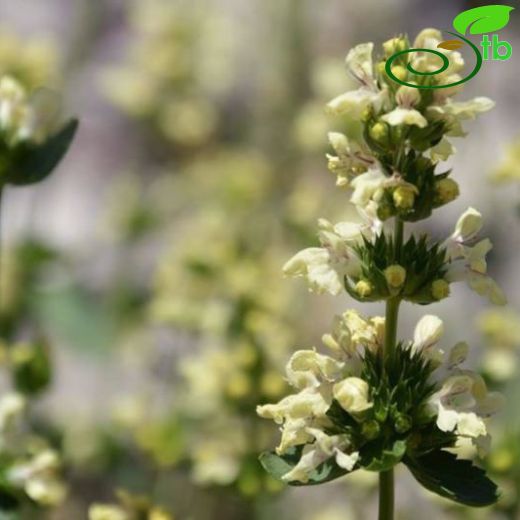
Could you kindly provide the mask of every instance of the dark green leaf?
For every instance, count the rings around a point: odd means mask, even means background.
[[[55,168],[63,158],[68,150],[77,131],[78,123],[77,119],[72,119],[56,134],[40,146],[28,146],[21,152],[19,157],[16,162],[15,168],[6,178],[7,182],[11,184],[20,186],[27,185],[39,182],[46,178]]]
[[[404,461],[416,479],[420,483],[427,489],[439,495],[465,505],[475,507],[482,507],[494,504],[498,499],[497,486],[486,475],[484,470],[474,465],[471,461],[458,459],[454,454],[441,450],[436,450],[417,458],[405,457]]]
[[[25,354],[17,359],[14,355],[13,368],[14,387],[23,394],[34,395],[44,390],[50,384],[52,368],[49,357],[49,349],[46,343],[39,341],[33,345],[25,345],[15,346],[14,349],[23,349]]]

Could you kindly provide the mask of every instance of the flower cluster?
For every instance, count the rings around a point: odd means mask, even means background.
[[[58,453],[42,438],[33,434],[28,431],[26,421],[27,398],[19,392],[11,392],[3,395],[0,399],[0,451],[3,462],[1,474],[2,482],[2,501],[10,503],[12,507],[16,507],[22,500],[32,501],[41,506],[55,506],[61,503],[66,495],[66,487],[62,480],[60,467],[61,463]]]
[[[101,82],[104,92],[113,103],[132,117],[139,118],[154,127],[158,134],[172,144],[183,148],[203,145],[216,133],[219,122],[219,112],[215,99],[228,82],[230,67],[230,38],[221,38],[222,34],[230,35],[227,19],[220,12],[210,12],[205,8],[172,3],[167,0],[154,0],[145,2],[129,1],[129,24],[133,34],[129,52],[122,64],[111,67],[102,74]]]
[[[373,43],[357,45],[347,56],[347,68],[360,85],[358,89],[339,96],[328,104],[329,111],[359,121],[359,127],[348,135],[338,132],[331,132],[328,137],[335,154],[328,155],[329,168],[337,177],[337,185],[350,191],[350,200],[360,213],[362,225],[344,221],[334,225],[324,220],[320,221],[319,246],[303,250],[285,264],[285,275],[305,277],[312,291],[338,295],[344,287],[353,297],[362,301],[378,301],[399,295],[408,301],[425,304],[440,300],[449,296],[449,283],[465,280],[473,290],[498,304],[506,303],[501,290],[487,273],[486,256],[493,244],[486,239],[475,242],[483,224],[481,214],[470,208],[461,216],[452,235],[443,242],[435,242],[423,237],[417,239],[412,236],[402,247],[384,233],[384,222],[393,216],[403,222],[420,220],[429,217],[433,210],[455,200],[460,189],[448,172],[436,173],[438,163],[455,151],[447,137],[463,136],[462,123],[493,107],[492,100],[480,97],[468,102],[456,102],[451,99],[459,89],[421,90],[405,86],[399,86],[387,77],[384,71],[384,60],[373,64]],[[437,81],[450,83],[464,64],[459,52],[445,50],[454,68],[434,77]],[[417,37],[413,47],[435,48],[442,38],[438,31],[427,29]],[[418,70],[430,70],[432,57],[424,51],[414,58],[413,66]],[[406,37],[385,42],[384,47],[387,58],[391,49],[408,49]],[[398,64],[399,75],[406,78],[407,68]]]
[[[149,499],[143,496],[135,496],[121,490],[117,494],[120,503],[109,504],[95,503],[89,509],[89,520],[138,520],[142,519],[151,520],[173,520],[173,516],[164,509],[151,503]]]
[[[383,221],[396,215],[406,221],[413,221],[427,217],[432,210],[454,200],[459,194],[458,184],[446,172],[435,174],[435,166],[441,160],[445,160],[456,151],[448,138],[465,136],[462,126],[463,120],[472,119],[493,107],[494,103],[488,98],[478,97],[468,102],[456,102],[451,99],[462,87],[428,90],[396,85],[384,72],[385,58],[397,50],[404,50],[410,47],[406,38],[396,38],[384,44],[384,56],[374,64],[372,43],[358,45],[349,52],[346,61],[348,70],[359,84],[359,89],[338,96],[327,105],[329,112],[359,121],[357,131],[349,135],[338,132],[331,132],[328,137],[335,154],[328,155],[329,168],[337,177],[337,186],[352,189],[351,202],[363,209],[370,207]],[[442,50],[449,58],[451,66],[440,75],[416,77],[435,81],[440,84],[452,82],[465,63],[459,52]],[[413,47],[435,49],[442,40],[440,31],[426,29],[416,38]],[[415,70],[424,71],[437,68],[438,57],[425,52],[418,52],[410,64]],[[394,65],[394,74],[404,81],[411,81],[407,62]]]
[[[319,219],[319,245],[299,252],[282,267],[286,276],[303,277],[313,292],[337,295],[344,291],[360,302],[386,301],[386,317],[365,317],[351,309],[335,319],[332,333],[322,339],[331,352],[323,355],[314,349],[296,351],[287,364],[286,379],[297,391],[274,404],[263,404],[256,410],[261,417],[271,419],[281,426],[281,440],[275,452],[261,455],[262,466],[272,475],[295,486],[324,483],[361,468],[381,473],[391,472],[394,465],[403,462],[424,487],[454,501],[473,506],[489,505],[497,500],[497,487],[476,465],[455,455],[461,446],[474,445],[474,455],[484,455],[490,440],[487,419],[502,406],[502,395],[488,391],[483,377],[461,366],[467,355],[468,344],[461,342],[446,351],[439,345],[444,329],[441,319],[428,314],[418,322],[412,341],[397,341],[398,310],[402,301],[427,305],[448,297],[451,283],[465,281],[471,289],[496,304],[505,304],[505,295],[488,273],[486,256],[492,248],[491,240],[478,238],[483,225],[482,215],[471,206],[459,218],[450,237],[436,241],[426,234],[405,236],[405,223],[427,219],[434,211],[457,198],[460,186],[450,177],[451,171],[437,172],[438,163],[455,151],[449,138],[463,135],[462,122],[490,109],[494,103],[485,97],[462,103],[451,99],[461,88],[422,89],[396,84],[385,71],[391,63],[393,75],[408,83],[446,85],[455,83],[464,64],[461,54],[440,48],[447,55],[450,66],[436,75],[412,75],[414,71],[437,70],[439,57],[424,50],[400,54],[396,60],[394,53],[409,50],[408,39],[401,37],[385,42],[380,60],[373,63],[373,43],[358,45],[347,56],[347,68],[360,87],[329,102],[328,111],[348,119],[347,131],[328,134],[334,153],[328,156],[329,168],[337,177],[337,186],[347,190],[360,217],[357,222],[332,223]],[[440,32],[429,28],[420,33],[413,46],[420,49],[436,49],[442,38]],[[385,221],[394,219],[394,233],[385,228]]]
[[[479,316],[477,325],[481,333],[486,344],[487,348],[482,361],[482,369],[488,378],[503,383],[513,378],[518,371],[519,362],[518,359],[518,353],[520,345],[520,317],[519,312],[511,308],[486,311]]]
[[[485,420],[500,408],[503,399],[500,394],[488,392],[482,378],[474,372],[460,367],[468,351],[467,343],[458,343],[446,352],[439,345],[443,332],[443,322],[431,314],[422,318],[416,327],[413,341],[399,345],[395,363],[381,382],[378,371],[385,335],[385,319],[381,317],[367,318],[352,309],[335,319],[333,332],[322,337],[331,354],[322,354],[314,350],[301,350],[294,353],[286,366],[286,379],[298,391],[277,403],[258,406],[258,412],[262,417],[272,419],[281,425],[282,438],[275,452],[279,455],[294,454],[295,449],[301,449],[300,460],[281,477],[286,481],[308,482],[327,472],[336,476],[361,468],[378,470],[403,458],[419,458],[434,447],[453,447],[464,438],[469,439],[483,452],[489,437]],[[387,388],[395,389],[389,395]]]
[[[358,301],[378,301],[398,296],[407,301],[424,304],[444,299],[450,294],[450,283],[465,281],[471,289],[495,303],[501,305],[506,303],[505,294],[488,274],[486,256],[493,246],[489,239],[476,240],[483,223],[481,214],[473,208],[468,208],[458,220],[452,234],[442,242],[433,242],[424,236],[417,240],[413,235],[399,250],[392,238],[384,233],[382,223],[375,216],[367,223],[340,222],[334,225],[325,220],[319,220],[319,233],[320,247],[310,247],[299,252],[284,265],[283,270],[287,276],[302,277],[306,280],[311,291],[339,295],[344,289]]]

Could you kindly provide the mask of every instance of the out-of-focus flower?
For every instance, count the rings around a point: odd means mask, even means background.
[[[0,77],[9,76],[14,78],[30,89],[36,89],[46,85],[55,85],[59,82],[60,70],[60,55],[54,42],[48,38],[40,37],[28,39],[23,39],[17,36],[4,26],[0,28]]]
[[[488,238],[475,243],[475,238],[482,226],[482,219],[480,213],[470,207],[459,219],[453,233],[444,244],[446,251],[446,256],[449,266],[446,280],[453,282],[465,280],[472,289],[482,296],[488,297],[491,302],[503,306],[506,302],[506,298],[503,292],[496,283],[487,273],[486,256],[493,246]]]

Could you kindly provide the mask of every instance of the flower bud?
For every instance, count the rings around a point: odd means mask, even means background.
[[[394,190],[393,195],[393,200],[396,207],[403,210],[408,210],[414,207],[415,199],[415,190],[410,186],[400,186]]]
[[[396,53],[403,51],[407,48],[407,44],[405,39],[401,37],[395,37],[390,39],[383,43],[383,47],[386,57],[389,57]]]
[[[378,203],[377,211],[377,215],[378,219],[384,222],[386,220],[394,216],[394,208],[389,204],[382,201],[379,205]]]
[[[441,204],[446,204],[454,200],[458,197],[460,192],[458,183],[452,179],[448,178],[444,178],[439,181],[435,184],[435,191],[437,200]]]
[[[406,270],[401,266],[397,264],[394,264],[385,269],[384,273],[388,285],[392,288],[398,288],[402,286],[405,281],[406,277]]]
[[[388,125],[382,122],[377,122],[370,128],[369,133],[370,137],[376,141],[376,142],[384,144],[388,141],[388,136],[389,132],[388,129]]]
[[[334,385],[333,390],[333,396],[344,410],[350,413],[360,413],[372,407],[373,403],[369,401],[369,386],[367,382],[357,377],[349,377]]]
[[[433,282],[431,288],[431,293],[434,299],[441,300],[449,296],[450,290],[449,284],[446,280],[442,279],[438,279]]]
[[[403,414],[399,414],[398,417],[395,418],[394,423],[394,427],[397,433],[404,433],[408,431],[412,426],[412,422],[411,418],[407,415]]]
[[[391,68],[392,72],[394,76],[398,79],[402,81],[406,80],[408,74],[406,68],[400,65],[398,65]]]
[[[355,292],[356,291],[358,295],[364,298],[370,296],[373,290],[373,288],[369,281],[361,280],[356,284],[355,288]]]
[[[362,434],[366,439],[371,440],[376,438],[379,436],[381,429],[379,423],[375,420],[370,420],[362,423]]]

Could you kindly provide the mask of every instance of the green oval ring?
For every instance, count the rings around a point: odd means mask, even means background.
[[[402,85],[420,89],[435,89],[448,88],[456,86],[466,82],[473,78],[480,70],[482,66],[483,60],[482,56],[478,48],[470,41],[459,34],[448,31],[445,32],[459,38],[468,44],[473,50],[476,56],[476,61],[475,66],[468,76],[456,82],[443,85],[434,85],[430,86],[422,85],[418,85],[406,82],[399,79],[393,74],[391,67],[394,60],[401,55],[411,52],[429,52],[440,56],[443,60],[443,66],[435,72],[416,72],[408,63],[407,66],[408,70],[414,74],[419,75],[433,75],[438,74],[446,70],[449,65],[449,60],[445,55],[438,51],[431,49],[408,49],[397,53],[391,56],[387,61],[385,65],[385,70],[388,76],[394,81]]]

